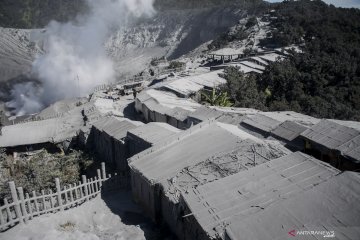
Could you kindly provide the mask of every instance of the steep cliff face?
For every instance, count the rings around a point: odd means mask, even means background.
[[[234,10],[228,7],[222,7],[220,8],[209,8],[195,9],[173,10],[159,12],[151,19],[145,20],[130,28],[115,32],[108,40],[105,45],[109,54],[115,61],[119,73],[134,73],[146,67],[152,58],[165,56],[171,59],[175,59],[192,50],[204,43],[213,39],[218,35],[237,23],[242,18],[246,16],[246,11],[241,9]]]
[[[235,10],[230,7],[215,7],[213,8],[205,8],[176,10],[158,11],[156,15],[150,19],[144,19],[127,28],[114,31],[104,44],[108,54],[111,56],[115,63],[115,67],[119,75],[135,74],[143,70],[151,60],[152,58],[165,56],[171,59],[177,58],[187,53],[202,44],[213,39],[218,35],[237,23],[240,19],[246,16],[247,11],[240,8]],[[19,75],[29,73],[31,69],[31,65],[36,55],[43,53],[42,44],[43,30],[31,30],[0,28],[0,83],[15,78]]]

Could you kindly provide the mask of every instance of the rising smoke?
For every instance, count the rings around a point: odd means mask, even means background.
[[[13,108],[17,115],[22,115],[37,112],[43,108],[61,99],[84,96],[91,92],[96,86],[114,81],[115,77],[113,62],[107,55],[104,48],[104,43],[112,30],[117,28],[126,27],[130,20],[143,16],[148,16],[154,13],[153,4],[153,0],[86,0],[89,7],[89,13],[84,15],[78,16],[75,21],[67,23],[51,22],[46,28],[44,47],[46,54],[37,57],[33,64],[32,74],[42,83],[42,90],[40,91],[28,84],[18,85],[12,92],[12,96],[13,100],[6,105]]]

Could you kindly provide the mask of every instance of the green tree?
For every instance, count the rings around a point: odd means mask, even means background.
[[[213,89],[211,92],[211,93],[202,92],[201,94],[203,98],[206,103],[212,106],[229,107],[230,107],[233,105],[227,92],[222,92],[224,91],[216,90],[214,87]]]
[[[225,69],[223,77],[227,80],[226,90],[229,94],[230,98],[235,102],[235,107],[255,108],[265,110],[265,102],[266,98],[264,92],[259,91],[256,76],[251,74],[246,74],[236,67],[229,67]]]

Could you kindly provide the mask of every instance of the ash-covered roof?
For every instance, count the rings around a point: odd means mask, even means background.
[[[185,96],[189,96],[191,94],[199,91],[205,87],[212,88],[214,88],[218,86],[226,83],[225,79],[220,77],[219,74],[223,73],[222,69],[219,71],[215,71],[203,74],[180,78],[165,84],[163,87]]]
[[[261,55],[258,57],[264,60],[270,62],[274,62],[278,60],[278,59],[282,59],[280,60],[284,59],[284,57],[276,53],[271,53],[267,54]]]
[[[281,122],[269,117],[259,113],[260,114],[258,114],[245,118],[242,123],[254,128],[261,130],[268,133],[272,131],[274,129],[281,124]]]
[[[321,122],[315,125],[301,134],[301,136],[316,143],[325,147],[329,149],[338,149],[342,145],[348,142],[356,137],[360,135],[360,132],[355,129],[344,126],[328,120],[322,120]]]
[[[192,113],[189,114],[189,118],[193,118],[198,120],[203,121],[211,119],[215,119],[223,115],[224,113],[212,108],[206,107],[204,106],[197,109],[197,110]]]
[[[204,122],[193,127],[176,135],[174,135],[172,140],[166,140],[164,143],[160,142],[153,147],[131,158],[129,165],[135,172],[139,172],[141,174],[148,180],[158,182],[163,179],[167,179],[185,167],[194,165],[216,154],[233,150],[237,146],[237,142],[241,139],[214,123],[208,122]]]
[[[260,70],[260,71],[264,71],[265,69],[265,67],[257,64],[253,62],[247,61],[241,61],[241,65],[242,64],[248,67]]]
[[[242,48],[238,49],[230,48],[224,48],[217,50],[210,53],[210,55],[225,56],[239,55],[243,54],[243,50],[245,49]]]
[[[70,139],[76,136],[78,131],[84,124],[83,117],[79,109],[75,109],[72,111],[64,114],[63,117],[49,119],[45,120],[28,122],[24,123],[6,126],[2,127],[2,135],[0,135],[0,147],[10,147],[30,145],[45,143],[59,143],[68,139]]]
[[[156,108],[156,103],[160,104],[159,108],[163,109],[163,107],[166,107],[171,109],[176,108],[181,108],[190,111],[194,111],[198,108],[202,106],[201,105],[194,101],[190,99],[186,99],[177,97],[175,94],[168,92],[161,91],[153,89],[149,89],[145,91],[142,91],[137,97],[137,98],[141,103],[146,105],[148,100],[149,101],[153,101],[151,106],[155,110],[152,110],[158,112]]]
[[[346,121],[340,120],[328,119],[328,120],[336,123],[347,127],[356,129],[356,130],[360,131],[360,122],[352,121]]]
[[[240,71],[244,72],[245,73],[252,73],[250,72],[261,73],[259,74],[263,73],[263,71],[247,66],[243,64],[242,65],[240,61],[239,63],[228,65],[231,66],[238,67]]]
[[[260,114],[281,122],[290,121],[295,122],[302,125],[307,126],[312,126],[320,122],[321,120],[310,116],[299,113],[292,111],[277,111],[275,112],[262,112],[258,114]]]
[[[180,121],[185,121],[188,117],[188,116],[191,112],[191,111],[183,109],[184,108],[177,107],[176,108],[170,109],[166,112],[166,115],[174,118]]]
[[[242,139],[232,151],[216,154],[203,161],[191,166],[185,168],[180,171],[173,177],[167,181],[164,181],[163,185],[165,193],[172,201],[177,202],[181,192],[187,192],[194,188],[207,183],[215,181],[242,171],[244,171],[277,158],[290,154],[290,151],[277,142],[273,141],[263,140],[251,138],[245,138],[245,136],[241,136]]]
[[[287,233],[293,230],[298,231],[324,231],[322,234],[302,236],[299,235],[294,238],[313,239],[321,239],[327,235],[334,239],[360,239],[360,209],[359,205],[360,191],[360,179],[359,174],[351,172],[345,172],[332,178],[325,182],[291,198],[287,197],[282,201],[270,205],[262,209],[254,207],[248,212],[240,213],[232,219],[230,224],[226,229],[226,233],[231,240],[242,239],[288,239],[290,235]],[[255,204],[258,206],[263,207],[263,205]],[[333,231],[334,237],[331,237]]]
[[[287,199],[291,202],[303,197],[305,193],[316,186],[325,182],[337,175],[339,171],[329,165],[319,161],[307,155],[298,152],[259,165],[250,169],[216,181],[198,187],[182,195],[185,202],[192,213],[191,214],[207,233],[210,236],[223,233],[227,224],[237,227],[237,222],[241,219],[245,220],[272,207],[272,205],[279,204]],[[261,226],[265,229],[277,226],[278,233],[283,231],[280,223],[270,220],[263,225],[255,224],[249,227],[248,231],[252,232],[261,231]],[[312,207],[305,211],[309,213],[309,220],[315,220],[320,216],[327,216],[331,217],[330,210],[326,209],[317,218],[311,211]],[[338,202],[339,212],[341,208],[341,204],[347,203],[339,197]],[[324,193],[323,198],[330,200],[333,194],[328,195]],[[282,214],[282,209],[278,207],[276,217]],[[298,212],[299,215],[295,215],[294,218],[300,218],[303,214]],[[286,226],[295,222],[281,222]],[[297,224],[306,224],[310,222],[306,221]],[[264,239],[262,238],[244,238],[247,239]]]
[[[295,122],[289,121],[285,121],[277,127],[271,132],[272,135],[288,141],[292,141],[296,138],[308,128]]]
[[[128,131],[142,125],[142,123],[132,122],[131,122],[127,120],[120,120],[116,118],[112,117],[106,117],[93,124],[93,126],[100,131],[102,131],[106,133],[110,136],[114,138],[119,140],[125,138],[127,134]]]
[[[127,133],[142,139],[147,142],[151,144],[154,144],[170,136],[172,136],[182,131],[168,124],[164,123],[152,122],[130,130]]]
[[[252,57],[250,58],[264,65],[268,65],[268,62],[258,57]]]
[[[358,136],[345,143],[339,147],[337,149],[345,156],[349,157],[358,162],[360,162],[360,135],[358,135]]]

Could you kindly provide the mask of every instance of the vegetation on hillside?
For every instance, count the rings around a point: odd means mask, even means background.
[[[0,27],[23,28],[40,28],[46,26],[51,20],[55,20],[63,22],[72,19],[80,12],[84,11],[86,8],[83,0],[0,0]]]
[[[231,102],[231,98],[228,96],[228,92],[224,91],[223,91],[220,89],[216,89],[214,88],[211,92],[205,91],[204,90],[201,94],[202,102],[203,103],[206,105],[215,106],[226,107],[230,107],[234,104]]]
[[[268,5],[268,3],[267,3],[262,0],[155,0],[155,8],[159,10],[176,9],[182,9],[199,8],[219,6],[228,5],[230,4],[240,6],[243,8],[247,8],[251,12],[255,11],[260,7],[258,6]]]
[[[92,157],[87,155],[82,152],[74,150],[68,154],[64,155],[59,153],[55,154],[51,154],[44,150],[41,151],[30,156],[20,156],[15,159],[11,156],[7,156],[4,149],[0,149],[0,199],[10,196],[8,185],[8,181],[14,181],[17,186],[23,187],[25,192],[30,192],[34,191],[39,192],[42,190],[51,189],[55,189],[55,184],[54,179],[58,177],[63,184],[74,184],[81,180],[80,175],[92,165],[94,161],[93,161]]]
[[[245,77],[235,69],[228,69],[225,74],[229,86],[228,90],[235,101],[235,106],[245,106],[254,107],[264,110],[291,110],[300,112],[320,118],[333,118],[360,121],[360,9],[345,9],[327,5],[320,1],[300,0],[302,1],[289,1],[276,5],[273,19],[271,24],[274,28],[273,37],[264,42],[268,43],[272,42],[284,46],[292,44],[297,44],[301,46],[303,53],[293,52],[285,61],[271,63],[262,75]]]
[[[247,22],[243,25],[240,24],[233,29],[224,33],[220,35],[215,39],[208,45],[208,50],[215,50],[227,47],[229,43],[241,41],[247,39],[251,31],[250,31],[252,27],[254,27],[257,23],[257,18],[254,16],[252,16],[248,18]],[[265,10],[267,8],[262,7],[260,8],[259,8],[258,12],[261,12],[261,10]]]
[[[0,27],[21,28],[41,28],[47,25],[52,20],[63,22],[74,19],[77,14],[83,12],[87,11],[86,0],[0,0]],[[185,9],[211,7],[217,7],[232,4],[236,5],[244,9],[246,8],[250,12],[255,12],[259,7],[267,4],[260,0],[155,0],[154,6],[159,11],[173,9]]]

